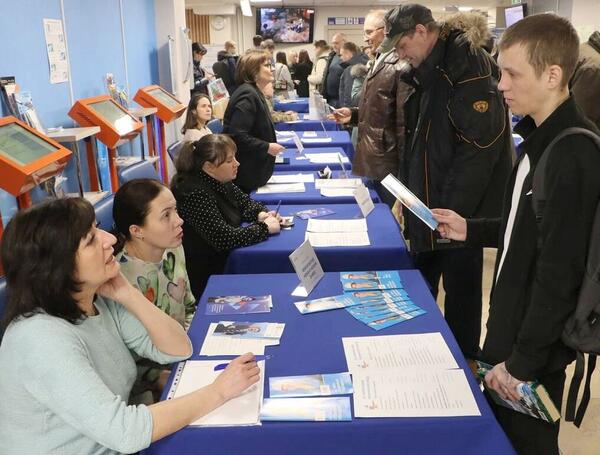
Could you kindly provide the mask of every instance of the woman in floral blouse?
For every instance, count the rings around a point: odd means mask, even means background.
[[[231,181],[236,177],[239,163],[236,159],[236,145],[229,136],[212,134],[204,137],[189,147],[183,149],[176,163],[177,173],[172,182],[172,188],[176,199],[179,212],[184,221],[184,242],[188,272],[194,293],[199,296],[203,290],[210,275],[223,273],[224,268],[229,252],[233,249],[257,243],[267,239],[269,235],[280,232],[280,217],[252,199]]]
[[[113,208],[113,216],[119,241],[117,259],[120,264],[122,273],[151,302],[187,329],[195,312],[196,301],[190,287],[182,244],[183,235],[182,220],[177,214],[175,198],[169,189],[157,180],[147,179],[138,179],[128,182],[119,189],[115,196]],[[136,358],[138,369],[138,377],[132,392],[132,401],[148,403],[152,401],[151,391],[155,398],[160,392],[168,376],[169,366],[161,366],[145,359]]]

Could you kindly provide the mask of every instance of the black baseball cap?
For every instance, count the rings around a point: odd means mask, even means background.
[[[398,41],[405,33],[415,29],[416,25],[420,24],[424,25],[434,21],[431,10],[423,5],[417,4],[402,4],[387,12],[384,19],[385,23],[385,33],[386,37],[379,48],[379,52],[388,52],[392,50]]]

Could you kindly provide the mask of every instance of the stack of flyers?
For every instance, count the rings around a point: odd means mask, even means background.
[[[238,338],[260,338],[279,339],[284,331],[285,323],[249,322],[227,321],[221,321],[216,324],[212,335],[217,336],[226,336]]]
[[[361,305],[345,308],[351,315],[368,326],[376,330],[380,330],[387,327],[409,320],[426,313],[427,312],[409,300],[402,300],[394,302],[374,303],[365,305]]]
[[[348,307],[354,305],[358,305],[360,302],[347,293],[342,295],[334,296],[305,301],[294,302],[294,305],[297,307],[301,314],[306,314]]]
[[[349,397],[329,397],[325,398],[272,398],[264,399],[260,415],[261,421],[351,421],[352,417]]]
[[[319,396],[338,395],[349,394],[353,393],[353,387],[351,377],[347,371],[343,373],[304,375],[299,376],[273,377],[269,378],[269,392],[271,398],[284,397]]]
[[[313,209],[307,209],[296,212],[296,215],[302,219],[316,218],[336,213],[332,210],[327,208],[315,208]]]
[[[230,314],[239,314],[262,313],[270,312],[272,305],[272,300],[271,295],[257,296],[251,296],[234,295],[230,296],[219,296],[209,297],[206,307],[205,315]]]
[[[344,272],[340,273],[340,277],[344,291],[367,290],[399,289],[403,288],[399,275],[397,271],[361,271],[357,272]]]

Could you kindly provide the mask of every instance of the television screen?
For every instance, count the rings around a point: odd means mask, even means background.
[[[527,15],[526,4],[521,4],[514,6],[505,8],[505,17],[506,27],[509,27],[518,21],[522,19]]]
[[[314,16],[314,10],[305,8],[258,8],[256,17],[257,19],[257,34],[262,36],[265,39],[271,39],[277,43],[311,43],[313,40]]]

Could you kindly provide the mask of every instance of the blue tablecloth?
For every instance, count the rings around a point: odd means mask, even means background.
[[[286,148],[281,156],[289,160],[289,164],[275,164],[275,172],[286,171],[315,171],[324,169],[327,165],[332,170],[341,170],[341,166],[338,162],[325,164],[317,163],[312,163],[307,159],[297,159],[302,156],[303,158],[304,154],[300,155],[296,148]],[[323,147],[321,148],[314,148],[306,149],[304,153],[339,153],[344,157],[348,156],[341,147]],[[351,171],[352,167],[351,161],[343,165],[347,171]]]
[[[317,120],[301,119],[299,121],[289,122],[281,122],[275,124],[275,129],[279,131],[323,131],[324,128],[327,131],[335,131],[340,129],[339,124],[334,121],[328,120],[321,121]]]
[[[320,190],[315,188],[315,182],[304,182],[305,192],[267,193],[261,193],[259,194],[255,191],[250,194],[251,198],[265,204],[277,205],[280,200],[283,204],[292,205],[298,205],[303,204],[307,205],[312,204],[316,205],[329,204],[356,204],[354,196],[325,197],[320,194]],[[371,197],[374,203],[381,202],[377,193],[374,189],[369,189]],[[292,175],[300,173],[298,171],[291,172],[276,172],[272,175]],[[319,179],[315,171],[307,171],[302,174],[314,174],[315,180]],[[341,171],[333,171],[334,178],[340,178]],[[348,178],[361,178],[348,173]]]
[[[352,161],[354,150],[349,133],[346,131],[326,131],[328,132],[318,131],[316,138],[323,138],[328,138],[329,142],[310,142],[310,140],[315,139],[315,137],[310,137],[304,136],[304,132],[299,134],[300,139],[308,139],[309,142],[301,141],[306,149],[329,147],[342,147],[349,158]],[[278,137],[278,142],[286,147],[295,148],[295,145],[292,138],[287,137]]]
[[[201,359],[198,354],[209,324],[224,319],[223,316],[204,316],[208,296],[227,295],[272,295],[274,309],[268,314],[226,316],[231,320],[285,322],[286,326],[279,346],[267,347],[265,352],[274,356],[266,362],[265,377],[342,372],[348,370],[340,338],[350,336],[364,336],[435,332],[441,332],[460,367],[465,371],[482,416],[433,418],[356,418],[350,422],[264,422],[262,426],[209,428],[186,428],[153,444],[143,453],[147,455],[226,454],[288,455],[379,454],[424,454],[497,455],[514,454],[509,442],[492,414],[488,405],[473,379],[454,339],[418,271],[404,270],[399,273],[412,300],[427,311],[425,315],[377,332],[356,320],[343,309],[302,316],[291,302],[302,299],[289,296],[297,284],[296,274],[211,276],[188,333],[192,341],[194,350],[193,359]],[[327,273],[309,297],[316,298],[340,294],[342,290],[337,273]],[[268,379],[265,379],[265,397],[268,397]]]
[[[274,111],[292,111],[300,113],[309,113],[309,101],[308,97],[300,97],[295,100],[291,100],[286,102],[274,101]]]
[[[314,248],[324,271],[340,271],[394,269],[408,269],[414,267],[398,225],[387,205],[378,203],[367,219],[370,242],[369,246],[329,247]],[[285,230],[263,242],[246,247],[233,250],[230,254],[225,269],[225,273],[277,273],[294,272],[288,256],[304,241],[307,221],[295,216],[295,226],[290,230]],[[362,216],[357,204],[332,204],[324,206],[336,212],[325,218],[334,219],[349,219]],[[283,215],[290,215],[302,210],[320,207],[317,205],[282,205],[279,212]]]

